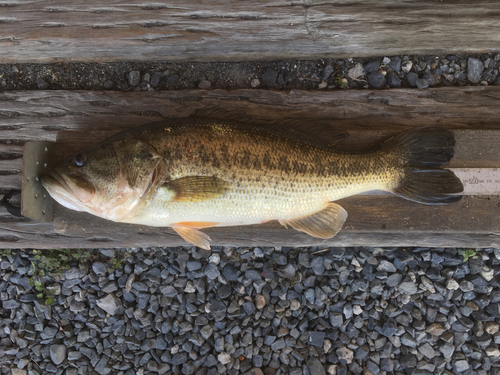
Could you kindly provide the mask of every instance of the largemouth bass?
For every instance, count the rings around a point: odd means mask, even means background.
[[[349,153],[290,136],[285,133],[266,130],[263,126],[199,117],[190,117],[162,121],[122,132],[57,165],[46,175],[42,177],[42,184],[54,199],[67,208],[87,212],[112,221],[172,228],[186,241],[204,249],[210,249],[210,238],[198,229],[219,226],[248,225],[277,220],[283,225],[319,238],[330,238],[338,233],[347,218],[347,212],[334,201],[356,194],[373,190],[388,191],[410,200],[426,204],[446,204],[457,202],[463,189],[462,183],[452,171],[441,168],[453,157],[455,140],[452,131],[440,128],[420,128],[396,135],[369,152]]]

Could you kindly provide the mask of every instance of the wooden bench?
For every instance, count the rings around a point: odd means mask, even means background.
[[[333,125],[352,134],[340,146],[350,148],[373,144],[399,131],[419,126],[441,126],[454,130],[457,139],[456,154],[450,165],[465,182],[465,197],[457,204],[446,206],[429,206],[418,204],[390,195],[367,195],[351,197],[340,201],[350,215],[340,235],[328,240],[319,240],[292,230],[287,230],[274,221],[265,225],[206,229],[216,245],[247,246],[301,246],[310,245],[333,246],[425,246],[494,247],[500,245],[500,201],[499,197],[500,183],[499,121],[500,87],[465,87],[421,90],[403,89],[380,91],[341,90],[337,91],[293,91],[239,90],[228,92],[220,90],[206,91],[122,92],[36,91],[3,92],[0,96],[0,188],[0,194],[21,189],[23,142],[45,140],[57,142],[55,148],[61,156],[73,154],[118,131],[165,118],[186,116],[196,109],[216,106],[239,112],[244,116],[272,121],[286,117],[316,118],[329,121]],[[184,241],[168,228],[151,228],[107,222],[89,215],[70,211],[56,205],[53,223],[41,223],[15,216],[0,206],[0,248],[57,248],[68,247],[77,248],[186,245]]]

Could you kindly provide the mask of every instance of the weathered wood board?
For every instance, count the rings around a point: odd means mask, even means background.
[[[456,154],[450,166],[454,168],[478,168],[493,170],[500,167],[500,127],[499,120],[500,88],[487,87],[433,89],[422,91],[413,90],[308,92],[304,91],[281,92],[257,90],[221,91],[201,91],[145,93],[39,91],[2,93],[0,103],[0,195],[11,190],[21,190],[22,144],[28,140],[58,140],[61,154],[74,153],[119,130],[169,117],[185,116],[199,108],[216,106],[242,112],[241,116],[271,120],[286,117],[320,118],[352,134],[344,143],[346,147],[378,141],[398,131],[418,126],[443,126],[454,130],[457,139]],[[500,198],[496,195],[484,196],[466,196],[459,204],[437,207],[420,205],[392,196],[361,196],[345,199],[341,203],[349,213],[349,218],[340,234],[331,240],[319,240],[272,223],[256,226],[219,228],[205,230],[213,238],[213,245],[268,245],[279,246],[324,245],[413,246],[422,245],[445,246],[500,246]],[[114,224],[56,206],[56,219],[54,223],[43,224],[12,216],[4,207],[0,207],[0,247],[94,247],[175,246],[186,244],[169,229]]]
[[[315,0],[230,1],[226,0],[203,1],[181,0],[173,2],[164,0],[132,2],[89,0],[85,1],[67,0],[63,2],[52,0],[0,0],[0,63],[78,61],[146,61],[157,60],[180,61],[240,61],[262,59],[343,57],[392,55],[398,54],[479,53],[498,50],[500,35],[497,31],[500,2],[493,0],[456,0],[446,1],[424,0],[333,0],[329,1]]]

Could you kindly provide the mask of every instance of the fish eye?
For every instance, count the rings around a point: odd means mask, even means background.
[[[87,159],[87,157],[86,153],[80,153],[75,156],[75,160],[74,161],[76,166],[78,167],[82,167],[85,163]]]

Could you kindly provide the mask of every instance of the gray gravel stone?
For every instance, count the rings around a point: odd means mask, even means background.
[[[409,72],[406,78],[408,83],[410,87],[416,87],[418,78],[418,75],[415,73],[413,72]]]
[[[69,268],[69,269],[65,271],[65,277],[67,280],[80,279],[84,277],[87,273],[87,271],[77,268]]]
[[[275,88],[277,78],[278,76],[278,72],[272,69],[267,69],[263,75],[262,76],[262,82],[265,86],[273,88],[274,86]]]
[[[392,287],[394,287],[400,284],[402,280],[402,276],[400,274],[396,273],[388,277],[386,281],[387,286]]]
[[[401,80],[399,76],[393,73],[389,73],[386,78],[387,80],[387,84],[392,88],[397,88],[401,87]]]
[[[156,72],[158,73],[153,74],[152,78],[151,76],[150,84],[154,87],[155,87],[159,86],[160,82],[163,77],[163,73],[162,73]]]
[[[316,275],[321,275],[325,272],[325,268],[323,262],[324,258],[322,257],[316,257],[312,259],[311,263],[311,267]]]
[[[37,78],[36,81],[37,86],[40,90],[44,90],[48,88],[49,87],[49,83],[47,83],[44,79],[40,78]]]
[[[251,302],[245,302],[243,305],[244,310],[247,315],[252,315],[255,311],[255,305]]]
[[[217,265],[213,264],[214,263],[209,263],[205,268],[204,273],[207,277],[208,279],[213,280],[217,279],[219,276],[220,275],[220,271],[218,269]]]
[[[224,319],[226,315],[227,308],[225,304],[223,302],[213,299],[210,301],[211,305],[211,311],[216,321],[220,321]]]
[[[365,64],[364,69],[366,72],[371,73],[377,72],[380,67],[380,61],[372,61]]]
[[[237,271],[233,266],[228,264],[228,265],[225,266],[222,271],[222,276],[228,281],[236,281],[238,276],[237,273]]]
[[[454,362],[453,365],[454,370],[459,373],[463,372],[469,369],[470,365],[469,364],[466,360],[461,360]]]
[[[383,89],[386,83],[386,79],[385,76],[381,73],[376,73],[376,72],[368,75],[368,82],[370,86],[376,89]]]
[[[475,58],[469,57],[467,65],[467,79],[473,83],[478,83],[481,79],[482,74],[484,70],[484,66],[481,60]]]
[[[417,285],[414,282],[410,281],[405,281],[401,283],[398,288],[401,293],[409,295],[413,295],[413,294],[417,293],[418,289]]]
[[[392,273],[397,271],[396,267],[391,263],[385,260],[382,260],[378,266],[377,269],[379,271],[390,272]]]
[[[310,375],[326,375],[326,373],[324,367],[317,357],[313,357],[308,360],[307,364],[309,372]]]
[[[172,74],[168,76],[166,80],[169,87],[171,87],[175,86],[178,82],[180,78],[181,77],[177,74]]]
[[[207,90],[211,88],[211,82],[205,79],[205,80],[200,81],[200,83],[198,85],[199,88],[203,90]]]
[[[94,262],[92,265],[92,269],[94,272],[95,273],[100,276],[105,275],[107,272],[107,268],[104,263],[100,262]]]
[[[430,359],[434,358],[436,354],[434,350],[430,344],[428,343],[426,343],[421,346],[418,349],[420,353],[429,359]]]
[[[326,333],[324,332],[313,331],[309,331],[309,338],[308,342],[309,344],[314,346],[321,347],[323,346],[323,342],[325,338]]]
[[[2,303],[3,308],[6,309],[10,310],[11,309],[17,309],[20,305],[20,303],[14,300],[4,300]]]
[[[45,327],[43,331],[41,332],[40,337],[45,340],[45,339],[49,339],[54,337],[58,331],[58,328],[54,327]]]
[[[334,70],[333,66],[331,64],[327,64],[329,65],[326,65],[322,73],[322,80],[325,81],[328,79],[333,72]]]
[[[262,279],[262,278],[258,271],[254,270],[247,270],[245,274],[245,276],[246,278],[251,280],[258,281]]]
[[[63,345],[51,345],[50,348],[50,357],[53,363],[57,365],[61,364],[66,358],[66,347]]]
[[[365,75],[366,73],[364,69],[363,70],[363,65],[360,63],[358,63],[348,71],[348,76],[352,79],[357,79]]]
[[[134,87],[139,85],[141,76],[139,71],[131,71],[128,75],[128,81],[129,85]]]
[[[401,67],[401,60],[399,56],[395,56],[392,61],[388,64],[391,69],[396,73],[399,74]]]
[[[118,312],[122,309],[122,304],[120,299],[118,298],[113,294],[110,294],[105,297],[96,301],[98,307],[99,307],[108,313],[108,314],[113,315]]]
[[[256,367],[262,367],[263,363],[263,357],[260,355],[254,355],[252,358],[252,365]]]
[[[424,89],[429,87],[429,82],[425,79],[421,78],[423,79],[418,79],[416,80],[416,84],[419,89]]]

